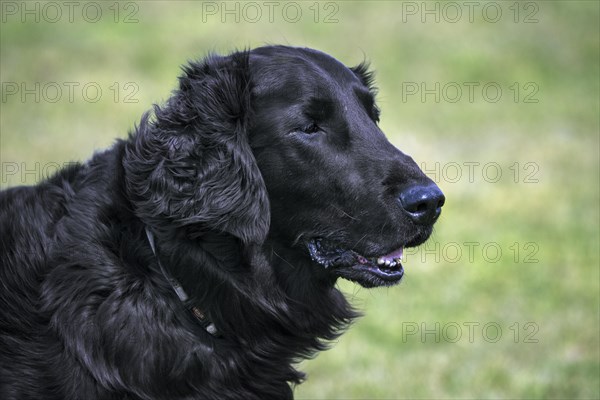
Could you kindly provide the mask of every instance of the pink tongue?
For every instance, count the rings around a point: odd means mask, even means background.
[[[402,258],[403,252],[403,247],[400,248],[386,255],[385,255],[381,257],[385,260],[393,261],[395,259]]]

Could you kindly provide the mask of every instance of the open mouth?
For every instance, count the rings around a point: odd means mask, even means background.
[[[330,270],[335,274],[341,277],[358,283],[364,287],[391,286],[401,281],[404,272],[401,260],[404,248],[400,247],[384,255],[368,257],[360,254],[353,250],[345,249],[338,246],[323,239],[317,238],[308,242],[308,247],[312,260]]]

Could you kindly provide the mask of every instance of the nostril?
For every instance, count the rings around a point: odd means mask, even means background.
[[[402,191],[399,199],[403,209],[414,222],[420,224],[432,224],[439,216],[441,212],[441,208],[445,202],[445,197],[439,188],[435,184],[420,186],[412,186]]]
[[[427,210],[428,206],[428,204],[424,202],[423,203],[419,203],[416,208],[416,212],[425,212]]]
[[[442,208],[445,203],[445,197],[440,190],[440,195],[442,195],[438,198],[437,207],[438,208]]]

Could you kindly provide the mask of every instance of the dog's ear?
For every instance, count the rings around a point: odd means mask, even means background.
[[[370,64],[366,61],[364,61],[359,64],[349,69],[358,77],[358,78],[364,86],[365,85],[373,94],[377,94],[377,88],[375,85],[375,75],[374,71],[370,70]]]
[[[268,232],[270,221],[268,197],[262,177],[249,144],[247,129],[251,115],[250,98],[251,84],[248,52],[238,52],[226,57],[212,55],[199,62],[192,62],[184,68],[184,73],[179,79],[179,87],[163,107],[155,106],[155,117],[152,122],[146,114],[126,147],[125,163],[127,190],[139,216],[157,230],[193,226],[230,233],[246,243],[262,243]]]

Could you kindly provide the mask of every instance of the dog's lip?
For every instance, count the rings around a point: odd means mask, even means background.
[[[402,278],[404,274],[404,270],[402,264],[398,261],[392,269],[388,269],[384,266],[377,265],[373,264],[359,264],[348,267],[354,270],[373,275],[385,281],[390,283],[399,282]],[[340,273],[341,276],[345,276],[346,274]]]
[[[401,258],[403,254],[404,246],[402,245],[386,254],[381,256],[363,256],[354,250],[346,249],[324,241],[323,239],[317,238],[308,242],[308,247],[312,260],[330,270],[335,274],[354,281],[361,283],[365,281],[373,281],[373,277],[382,281],[381,284],[387,284],[399,282],[405,273],[401,262]]]

